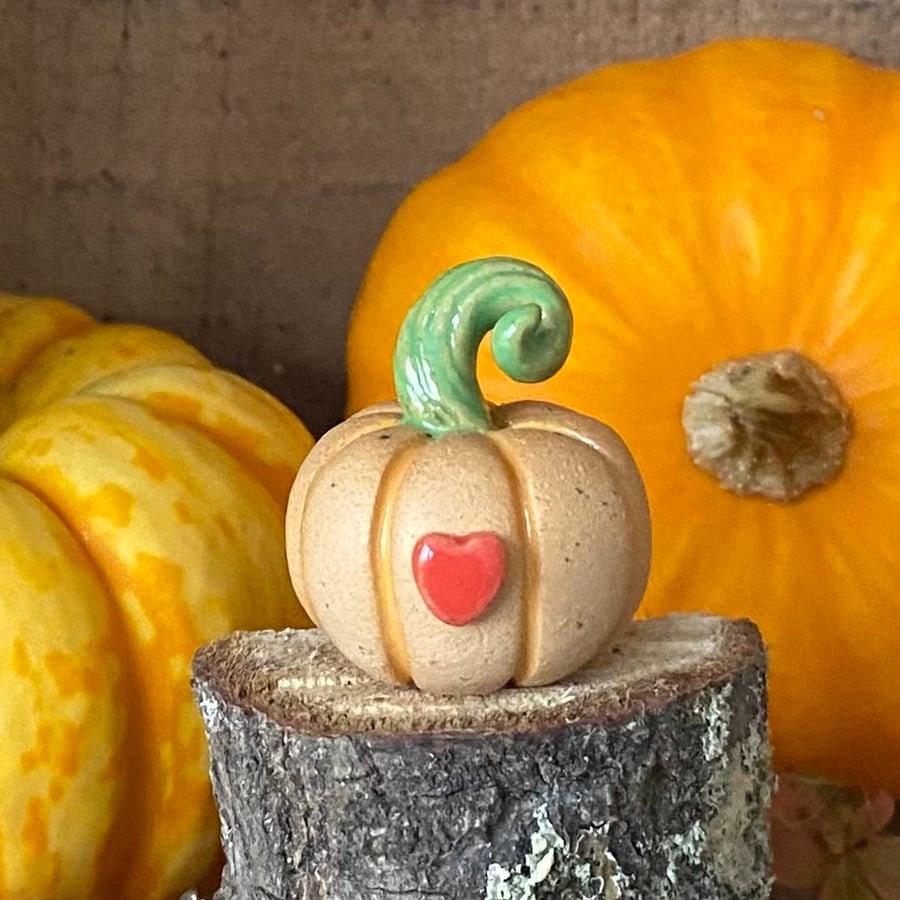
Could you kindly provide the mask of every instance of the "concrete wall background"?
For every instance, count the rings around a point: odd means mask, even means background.
[[[366,261],[397,203],[416,182],[465,151],[503,112],[552,85],[609,61],[670,53],[716,37],[761,33],[828,41],[865,58],[900,66],[900,0],[425,0],[0,0],[0,290],[61,295],[106,318],[147,322],[180,333],[221,364],[262,384],[294,408],[317,434],[341,418],[343,401],[343,344],[347,319]]]

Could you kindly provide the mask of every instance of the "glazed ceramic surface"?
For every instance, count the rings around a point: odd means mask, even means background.
[[[412,311],[398,342],[394,361],[399,401],[369,407],[325,434],[304,462],[290,495],[286,523],[289,566],[297,595],[310,615],[349,659],[376,678],[445,693],[482,693],[509,684],[533,685],[554,682],[579,668],[630,620],[644,592],[650,560],[650,519],[642,480],[625,444],[607,425],[558,405],[528,400],[494,407],[484,402],[475,380],[474,360],[480,340],[493,328],[494,356],[516,376],[543,379],[563,363],[571,338],[571,318],[561,290],[540,271],[520,261],[500,258],[476,261],[445,273]]]

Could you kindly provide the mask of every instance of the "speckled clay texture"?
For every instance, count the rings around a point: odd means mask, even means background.
[[[535,685],[551,683],[578,669],[631,620],[645,588],[650,560],[650,520],[643,484],[629,451],[613,430],[593,419],[551,404],[525,401],[493,408],[491,431],[431,436],[400,422],[400,408],[392,403],[370,407],[325,434],[304,462],[291,493],[286,523],[288,561],[295,589],[308,613],[350,660],[379,681],[415,684],[425,690],[454,694],[491,692],[508,683]],[[503,540],[507,555],[507,573],[497,595],[482,615],[466,626],[445,625],[430,612],[417,589],[411,564],[414,545],[421,535],[434,532],[461,535],[488,531]]]

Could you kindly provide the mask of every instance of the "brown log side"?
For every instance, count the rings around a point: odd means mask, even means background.
[[[567,681],[541,688],[512,688],[484,697],[449,698],[375,683],[349,664],[318,631],[239,633],[202,648],[194,660],[193,689],[206,726],[227,864],[216,900],[435,900],[576,900],[622,898],[697,900],[761,900],[770,896],[771,855],[766,822],[772,785],[766,715],[766,658],[757,629],[748,622],[685,614],[634,623],[615,645]]]

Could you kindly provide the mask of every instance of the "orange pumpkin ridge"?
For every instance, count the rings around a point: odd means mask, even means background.
[[[130,661],[134,653],[129,630],[118,606],[116,593],[108,574],[98,562],[85,535],[69,521],[64,511],[35,483],[0,470],[1,478],[24,489],[46,507],[67,531],[71,539],[83,552],[83,563],[89,566],[95,579],[104,589],[112,634],[111,644],[117,648],[117,655],[121,662],[119,693],[123,711],[128,719],[123,731],[124,739],[118,747],[104,775],[119,785],[119,794],[109,830],[105,840],[97,852],[97,866],[113,892],[121,892],[128,871],[133,865],[133,855],[149,835],[152,815],[145,779],[123,779],[117,775],[117,770],[126,770],[129,760],[141,758],[146,748],[153,745],[153,735],[145,726],[143,719],[135,713],[145,704],[141,701],[143,687],[134,675],[134,668]]]
[[[408,683],[411,679],[409,656],[398,610],[392,568],[393,511],[396,494],[405,472],[412,463],[422,444],[429,438],[423,434],[418,439],[405,445],[397,455],[392,457],[384,471],[377,489],[371,526],[370,547],[370,564],[375,577],[375,601],[379,628],[386,658],[394,678],[400,683]]]
[[[525,477],[512,453],[497,440],[492,439],[492,444],[503,464],[514,500],[514,507],[518,519],[517,529],[523,569],[522,606],[522,624],[520,630],[520,649],[512,680],[518,683],[525,679],[535,668],[536,649],[534,645],[535,636],[541,632],[541,610],[537,600],[537,588],[541,572],[541,566],[532,526],[533,514],[523,483]],[[490,438],[494,432],[488,432]]]

